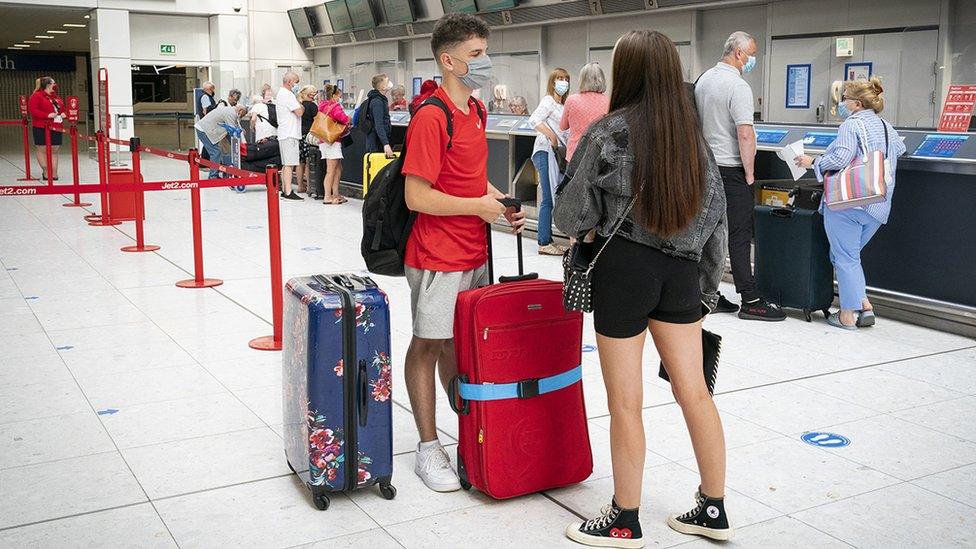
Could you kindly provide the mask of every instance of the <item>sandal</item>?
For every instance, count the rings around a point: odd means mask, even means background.
[[[835,327],[843,329],[849,331],[857,331],[858,329],[857,325],[846,325],[841,322],[839,313],[834,313],[827,317],[827,323]]]
[[[337,204],[344,204],[348,202],[348,199],[340,195],[333,199],[338,200]]]
[[[859,313],[856,322],[856,327],[869,327],[875,325],[876,318],[872,310],[864,310]]]

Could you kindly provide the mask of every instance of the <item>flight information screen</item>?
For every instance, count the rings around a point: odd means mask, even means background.
[[[913,154],[913,156],[935,158],[952,158],[960,149],[970,136],[966,135],[928,134]]]
[[[760,144],[779,144],[789,132],[789,130],[777,130],[761,129],[757,131],[757,142]]]
[[[837,136],[836,132],[809,132],[805,134],[803,141],[804,145],[813,147],[824,148],[833,143]]]

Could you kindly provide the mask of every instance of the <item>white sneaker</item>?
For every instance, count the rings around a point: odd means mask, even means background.
[[[448,454],[438,442],[436,446],[423,450],[418,446],[416,457],[415,473],[424,483],[430,489],[437,492],[448,492],[460,490],[460,483],[458,477],[454,470]]]

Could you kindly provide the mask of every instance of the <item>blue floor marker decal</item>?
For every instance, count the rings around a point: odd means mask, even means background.
[[[260,229],[264,227],[260,225],[259,225],[251,225],[244,227],[247,229]]]
[[[302,251],[306,251],[308,252],[321,250],[321,247],[313,246],[308,246],[301,248]]]
[[[26,295],[25,300],[36,300],[40,298],[37,296],[27,296]]]
[[[16,271],[19,269],[16,267],[9,267],[5,269],[8,271]]]
[[[74,348],[72,345],[66,345],[64,346],[56,347],[56,350],[61,351],[65,351],[70,350]]]
[[[587,353],[592,352],[596,350],[596,346],[588,344],[584,344],[582,347],[582,351],[583,353]]]
[[[845,447],[851,444],[850,439],[839,434],[827,432],[809,432],[801,435],[801,440],[813,446],[828,448],[836,448]]]
[[[120,410],[111,408],[107,408],[107,409],[97,411],[98,416],[99,415],[112,415],[118,412]]]

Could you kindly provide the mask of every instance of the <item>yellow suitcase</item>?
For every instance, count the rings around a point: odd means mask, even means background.
[[[364,155],[363,162],[363,171],[362,186],[363,196],[367,193],[369,185],[382,168],[394,160],[385,157],[385,153],[371,153]],[[394,157],[398,157],[400,153],[396,152]]]

